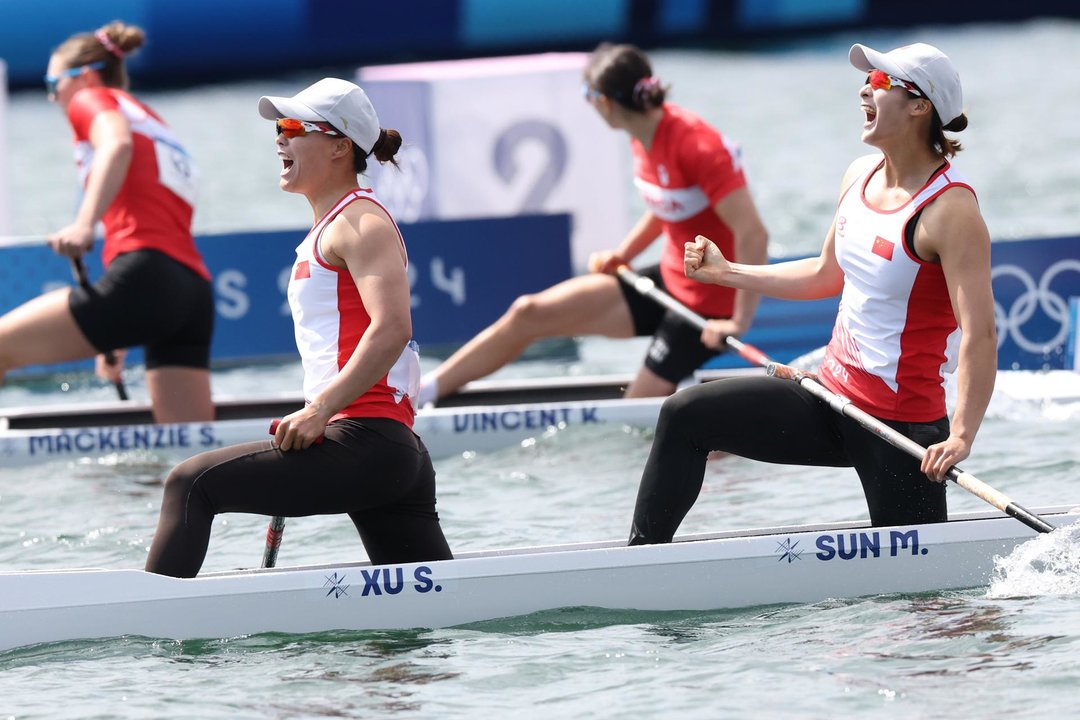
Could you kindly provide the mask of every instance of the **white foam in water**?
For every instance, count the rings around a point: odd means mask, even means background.
[[[1080,418],[1080,372],[1063,370],[1047,371],[999,371],[995,385],[995,389],[988,412],[988,416],[1011,420],[1044,419],[1054,421],[1066,421]],[[793,360],[789,364],[797,369],[817,373],[824,359],[825,347],[820,347]],[[957,392],[957,381],[955,372],[945,376],[946,401],[949,408],[955,408]]]
[[[996,379],[994,392],[986,416],[1013,421],[1037,420],[1066,421],[1080,417],[1080,373],[1067,370],[1046,371],[999,371]],[[955,373],[946,375],[946,402],[950,409],[955,407],[957,392],[957,379]]]
[[[995,557],[995,569],[986,597],[994,599],[1056,595],[1080,595],[1080,522],[1038,536],[1018,546],[1008,555]]]

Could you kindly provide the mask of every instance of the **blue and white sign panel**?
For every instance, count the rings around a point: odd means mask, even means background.
[[[1068,367],[1069,299],[1080,294],[1080,236],[1049,239],[993,243],[992,247],[993,285],[999,349],[998,366],[1004,369],[1063,369]]]
[[[996,242],[992,244],[992,276],[998,344],[998,368],[1012,370],[1075,369],[1070,342],[1069,298],[1080,297],[1080,236],[1044,239]],[[812,301],[789,301],[763,298],[753,325],[745,340],[760,347],[779,360],[789,361],[828,342],[837,310],[837,298]],[[708,363],[710,367],[738,367],[741,361],[730,353]]]
[[[404,139],[400,169],[372,167],[375,190],[396,216],[405,221],[535,213],[567,212],[573,214],[572,247],[573,268],[583,273],[591,251],[615,247],[630,228],[627,191],[630,168],[627,135],[609,129],[582,96],[582,73],[588,56],[583,53],[549,53],[536,55],[364,67],[357,72],[357,82],[363,86],[378,110],[381,126],[398,129]]]
[[[463,343],[500,316],[519,294],[540,290],[571,275],[569,215],[561,214],[402,224],[409,250],[415,336],[423,347]],[[994,296],[999,348],[1000,369],[1058,369],[1074,367],[1070,351],[1070,299],[1080,297],[1080,237],[994,243],[992,251]],[[206,236],[197,240],[214,277],[217,312],[213,355],[214,361],[243,361],[295,356],[295,348],[285,290],[295,250],[304,230]],[[752,329],[745,339],[782,361],[788,361],[827,343],[836,311],[836,298],[807,302],[764,299]],[[0,249],[0,313],[50,289],[71,284],[69,265],[45,246]],[[717,367],[742,366],[742,361],[728,353],[710,364]],[[102,273],[97,251],[87,258],[92,278]]]
[[[7,102],[7,78],[5,61],[0,57],[0,236],[7,234],[10,228],[8,201],[7,173],[9,166],[6,145],[7,131],[6,124]]]
[[[541,290],[570,276],[570,216],[559,214],[401,224],[410,257],[409,276],[412,292],[414,336],[422,346],[463,343],[500,316],[519,294]],[[196,241],[213,276],[217,312],[212,357],[217,362],[233,362],[295,356],[296,351],[286,289],[297,246],[304,237],[304,230],[201,236]],[[0,312],[5,312],[45,291],[72,284],[69,264],[45,246],[0,249]],[[99,248],[86,257],[91,278],[99,277],[102,272]],[[141,361],[141,351],[130,355],[132,363]]]

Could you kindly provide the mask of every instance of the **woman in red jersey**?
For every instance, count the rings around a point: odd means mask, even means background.
[[[222,512],[246,512],[290,517],[348,512],[373,564],[433,561],[452,557],[435,510],[435,475],[428,452],[412,429],[419,360],[412,332],[406,249],[396,223],[368,188],[357,187],[357,175],[365,173],[369,156],[381,163],[392,162],[402,142],[398,132],[381,128],[375,111],[362,88],[344,80],[327,77],[290,98],[262,97],[258,106],[262,116],[276,121],[276,149],[283,166],[279,182],[284,191],[305,195],[313,211],[314,225],[297,248],[287,293],[304,371],[305,407],[280,420],[273,439],[206,452],[177,466],[167,478],[159,522],[146,563],[147,571],[182,577],[196,576],[204,560],[214,516]]]
[[[592,54],[584,73],[584,97],[610,127],[624,131],[630,136],[635,182],[647,209],[615,250],[595,254],[590,260],[590,274],[569,279],[539,293],[518,298],[500,319],[487,328],[422,380],[421,405],[451,394],[468,381],[487,375],[519,356],[532,342],[542,338],[593,335],[621,338],[653,336],[642,367],[624,394],[628,397],[671,395],[679,382],[724,348],[726,336],[746,333],[759,303],[754,292],[698,283],[685,277],[682,268],[683,245],[700,233],[715,238],[727,254],[745,263],[765,263],[767,234],[749,191],[738,148],[695,114],[666,101],[667,90],[656,76],[646,55],[632,45],[602,45]],[[710,321],[703,332],[635,291],[616,277],[617,267],[633,260],[659,237],[665,236],[659,265],[639,271]]]
[[[144,43],[143,31],[116,21],[93,33],[76,34],[59,46],[50,58],[46,83],[50,99],[64,111],[74,131],[75,155],[84,191],[74,221],[49,237],[49,244],[61,255],[78,259],[93,246],[96,224],[103,223],[105,274],[90,288],[61,289],[38,297],[0,318],[0,378],[9,370],[27,365],[69,361],[98,355],[98,374],[117,380],[121,365],[106,366],[100,353],[142,344],[145,348],[146,381],[157,422],[205,421],[214,418],[210,393],[209,354],[214,311],[210,276],[194,244],[191,227],[196,178],[193,162],[170,128],[148,107],[127,92],[126,56]]]
[[[630,537],[631,544],[668,542],[700,492],[707,453],[719,450],[767,462],[856,468],[874,526],[947,521],[944,475],[950,467],[967,458],[989,402],[996,375],[996,336],[990,268],[990,238],[972,189],[948,160],[962,148],[943,131],[959,132],[967,126],[959,77],[949,58],[932,46],[919,43],[882,53],[857,44],[850,49],[849,61],[864,74],[858,99],[865,116],[861,140],[881,152],[854,161],[843,178],[839,203],[819,257],[759,267],[730,262],[713,242],[703,236],[685,247],[685,271],[688,277],[788,299],[813,299],[842,294],[838,315],[819,378],[824,386],[929,449],[922,462],[864,431],[854,420],[836,413],[795,382],[768,377],[722,380],[682,391],[665,401],[639,490]],[[951,424],[947,414],[943,373],[958,369],[958,396]]]

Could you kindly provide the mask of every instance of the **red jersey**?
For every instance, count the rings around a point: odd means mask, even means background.
[[[663,106],[664,114],[656,130],[651,148],[647,151],[637,139],[631,139],[635,182],[647,208],[662,221],[666,240],[662,251],[660,264],[663,281],[672,295],[690,308],[707,317],[729,318],[733,313],[735,289],[699,282],[685,277],[683,260],[685,243],[693,241],[698,234],[706,236],[718,246],[727,258],[736,261],[733,232],[714,211],[715,205],[729,193],[746,185],[739,148],[694,114],[668,102]]]
[[[93,120],[102,111],[119,111],[130,125],[133,143],[131,163],[120,190],[101,219],[105,229],[103,261],[106,266],[119,254],[142,249],[151,249],[164,253],[209,280],[210,274],[195,246],[190,228],[196,191],[197,173],[192,159],[167,125],[152,110],[125,91],[103,87],[90,87],[76,91],[68,107],[68,118],[74,131],[75,155],[81,181],[85,186],[93,161],[94,149],[90,141],[90,131]]]

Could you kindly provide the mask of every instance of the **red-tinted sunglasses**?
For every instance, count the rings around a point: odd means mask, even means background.
[[[302,137],[306,135],[310,132],[318,132],[334,136],[341,136],[341,133],[332,128],[328,123],[315,123],[289,118],[281,118],[276,121],[276,133],[284,135],[288,138]]]
[[[880,70],[874,69],[869,72],[866,79],[866,84],[868,84],[874,89],[889,90],[895,87],[901,88],[917,96],[924,95],[917,89],[915,85],[905,80],[891,76]]]

